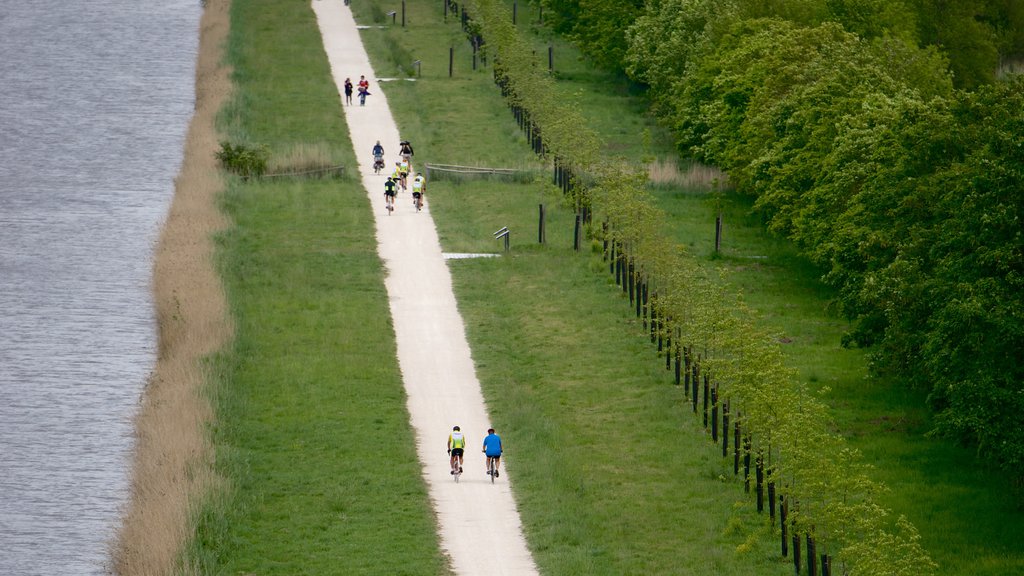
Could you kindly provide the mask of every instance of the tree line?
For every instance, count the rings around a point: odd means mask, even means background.
[[[823,270],[823,281],[837,289],[836,307],[854,323],[843,344],[871,348],[874,371],[928,391],[938,432],[976,447],[979,454],[1021,478],[1024,450],[1024,224],[1024,79],[996,74],[1001,63],[1024,55],[1024,3],[1011,0],[596,0],[543,0],[548,21],[598,62],[648,86],[655,113],[674,130],[680,152],[723,169],[740,192],[751,195],[770,229],[793,240]]]

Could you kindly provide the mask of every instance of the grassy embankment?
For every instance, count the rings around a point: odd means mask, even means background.
[[[226,486],[206,504],[186,560],[202,574],[447,574],[412,439],[367,198],[356,179],[276,179],[248,183],[231,178],[222,206],[234,225],[218,238],[218,256],[237,333],[234,345],[216,361],[219,382],[211,390],[217,416],[213,437],[217,469]],[[236,93],[221,115],[224,132],[235,142],[269,145],[275,164],[302,164],[311,159],[353,167],[354,158],[313,13],[307,3],[233,0],[227,53]]]
[[[569,214],[549,214],[548,246],[535,244],[537,203],[555,207],[557,198],[545,192],[546,182],[530,186],[431,183],[432,207],[446,251],[496,250],[489,233],[507,224],[515,233],[513,258],[452,263],[459,300],[489,405],[513,448],[510,460],[531,543],[543,567],[553,573],[652,572],[679,570],[716,572],[717,547],[734,540],[723,532],[736,521],[717,516],[726,500],[743,498],[735,483],[718,481],[725,468],[701,438],[696,422],[679,408],[680,399],[617,292],[591,256],[571,254]],[[1024,529],[1024,517],[1008,483],[961,448],[924,436],[931,424],[921,395],[867,376],[867,354],[837,346],[847,323],[827,313],[830,292],[817,281],[820,274],[785,243],[767,235],[742,196],[677,184],[670,170],[668,182],[654,188],[681,244],[710,266],[727,268],[731,281],[770,325],[776,326],[790,361],[810,383],[826,392],[839,429],[876,469],[874,477],[891,488],[881,499],[897,514],[906,514],[922,532],[923,542],[945,574],[1009,574],[1024,571],[1024,552],[1017,537]],[[404,135],[416,141],[419,161],[518,165],[529,162],[510,150],[495,157],[508,141],[530,154],[490,81],[489,67],[472,72],[470,52],[456,24],[441,25],[441,6],[420,2],[407,8],[407,28],[363,33],[381,75],[399,75],[414,60],[422,60],[422,81],[389,85],[388,94]],[[579,105],[608,143],[608,151],[631,159],[672,160],[671,138],[645,118],[642,102],[620,78],[594,70],[561,40],[540,31],[536,39],[542,67],[548,41],[554,43],[560,90]],[[722,254],[713,254],[713,221],[720,206],[727,226]],[[392,8],[387,2],[356,6],[364,23]],[[741,562],[772,565],[775,553],[757,551]],[[457,46],[455,79],[447,76],[448,46]],[[520,23],[536,19],[520,4]]]

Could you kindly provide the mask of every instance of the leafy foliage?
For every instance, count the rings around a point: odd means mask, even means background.
[[[221,150],[216,153],[216,157],[226,169],[245,178],[249,178],[262,176],[267,170],[269,151],[265,145],[255,146],[248,146],[244,144],[232,144],[226,141],[221,141]]]

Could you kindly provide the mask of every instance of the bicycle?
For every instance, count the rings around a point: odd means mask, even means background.
[[[374,156],[374,164],[373,166],[375,174],[380,174],[381,170],[383,170],[385,166],[384,159],[383,161],[383,156]]]
[[[463,471],[461,460],[461,455],[457,453],[458,454],[453,455],[451,450],[449,450],[450,463],[451,467],[451,474],[453,477],[455,483],[459,483],[459,479]]]
[[[493,484],[495,480],[499,475],[497,467],[498,457],[491,456],[487,456],[487,473],[491,479],[491,483]]]

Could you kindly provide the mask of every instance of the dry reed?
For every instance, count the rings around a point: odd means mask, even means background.
[[[717,187],[721,189],[725,188],[728,184],[727,176],[717,168],[696,162],[689,163],[685,171],[681,171],[677,161],[673,158],[657,159],[648,165],[649,182],[657,186],[672,186],[698,190],[711,190]]]
[[[224,186],[214,155],[219,143],[214,121],[231,88],[228,72],[220,64],[229,23],[228,10],[231,0],[208,0],[200,22],[200,41],[196,73],[196,109],[188,130],[181,170],[175,182],[175,193],[155,253],[153,287],[159,333],[159,345],[156,365],[143,395],[135,422],[136,438],[130,496],[117,537],[111,546],[111,563],[116,573],[123,576],[158,575],[195,571],[176,566],[192,531],[193,515],[205,494],[217,485],[212,468],[212,452],[205,431],[213,413],[203,390],[208,378],[202,361],[230,341],[232,330],[222,285],[214,267],[212,236],[228,224],[217,207],[216,197]]]

